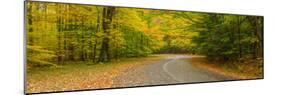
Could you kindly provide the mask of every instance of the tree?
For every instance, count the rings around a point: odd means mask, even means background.
[[[255,59],[263,57],[263,24],[263,18],[258,16],[247,16],[237,15],[217,14],[186,12],[151,10],[143,9],[121,8],[102,6],[80,5],[76,5],[56,3],[31,2],[27,2],[27,23],[26,27],[27,31],[27,49],[28,63],[40,65],[41,64],[59,64],[61,65],[78,61],[90,61],[93,63],[111,62],[113,58],[117,61],[119,58],[142,57],[159,53],[186,53],[206,55],[210,59],[228,61],[239,61],[250,58]]]
[[[109,46],[109,35],[111,27],[111,24],[115,10],[115,8],[113,7],[104,7],[103,10],[102,21],[102,25],[103,31],[105,35],[102,41],[102,46],[99,60],[97,61],[100,62],[106,62],[110,61]]]

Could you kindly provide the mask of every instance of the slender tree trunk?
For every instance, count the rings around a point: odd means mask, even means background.
[[[259,41],[257,44],[257,47],[259,47],[258,52],[258,56],[261,57],[263,56],[263,29],[262,22],[263,24],[263,19],[261,19],[261,23],[259,23],[259,19],[260,17],[255,18],[257,19],[257,25],[256,29],[257,29],[256,33],[258,37]]]
[[[69,5],[65,4],[63,9],[65,10],[64,13],[65,15],[66,13],[66,16],[63,21],[64,22],[63,25],[64,35],[63,33],[64,38],[63,41],[64,47],[64,51],[65,57],[64,55],[64,60],[67,60],[69,55],[68,54],[67,40],[67,34],[66,30],[67,32],[68,18],[68,10],[67,6]]]
[[[103,10],[103,15],[102,24],[103,30],[105,34],[105,35],[102,41],[102,46],[100,55],[99,62],[106,62],[110,61],[109,48],[109,38],[108,38],[111,26],[111,22],[114,14],[115,8],[113,7],[104,7]]]
[[[81,36],[81,48],[80,59],[83,61],[85,61],[85,55],[84,52],[85,54],[84,50],[84,46],[85,48],[84,43],[85,43],[84,32],[85,31],[84,28],[84,24],[83,20],[84,22],[84,17],[82,17],[82,24],[80,25],[83,25],[79,27],[82,33]]]
[[[262,57],[263,53],[262,55],[263,46],[262,33],[261,29],[263,27],[258,25],[260,25],[259,21],[259,17],[254,17],[254,27],[255,25],[254,31],[255,29],[254,34],[256,38],[257,36],[258,41],[255,42],[255,48],[256,46],[255,50],[256,54],[255,52],[254,58],[261,57]]]
[[[100,30],[100,12],[98,8],[99,7],[96,7],[97,11],[97,22],[95,34],[99,32]],[[96,57],[97,45],[98,39],[97,41],[97,36],[94,37],[96,37],[95,40],[93,48],[93,56],[92,60],[93,58],[93,63],[96,63]]]
[[[248,17],[248,21],[249,19],[251,24],[254,28],[252,29],[254,30],[253,33],[253,37],[257,38],[258,40],[253,43],[253,47],[252,51],[253,55],[252,53],[252,58],[255,59],[258,57],[261,57],[263,54],[263,47],[262,34],[261,27],[263,26],[259,26],[259,17]]]
[[[58,47],[57,54],[57,62],[60,64],[62,60],[61,44],[61,20],[62,22],[61,18],[62,19],[60,14],[57,16],[57,25],[58,33],[57,37],[58,41],[57,40],[58,44],[57,42]],[[58,9],[57,7],[57,13],[60,13],[61,13],[60,8],[61,8],[60,4],[57,4]]]
[[[118,60],[118,42],[116,42],[114,48],[115,48],[114,51],[114,56],[115,60]],[[118,18],[117,21],[116,21],[114,29],[118,31]],[[116,36],[114,36],[115,38],[116,41]]]
[[[237,24],[238,38],[238,43],[239,55],[238,53],[239,61],[242,57],[242,52],[241,43],[241,39],[240,26],[240,18],[239,16],[237,20]]]
[[[26,10],[29,11],[26,13],[30,13],[28,15],[28,19],[27,17],[29,27],[28,28],[28,33],[29,31],[31,35],[33,31],[33,22],[32,20],[33,16],[32,18],[33,9],[32,9],[34,5],[33,3],[30,3],[30,7]],[[28,42],[29,45],[33,45],[33,38],[30,34],[29,36],[28,39],[29,44]]]

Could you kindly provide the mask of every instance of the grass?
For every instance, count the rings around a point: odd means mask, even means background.
[[[226,76],[236,79],[252,79],[263,78],[263,60],[261,59],[253,60],[249,60],[245,61],[238,63],[240,62],[221,62],[215,61],[211,62],[206,59],[207,58],[201,57],[191,58],[191,63],[192,63],[196,66],[200,68],[205,69],[209,71],[213,72]]]
[[[149,57],[137,58],[130,58],[122,59],[108,63],[98,64],[94,64],[90,62],[68,62],[68,63],[64,65],[60,65],[57,67],[44,67],[28,69],[27,72],[27,93],[49,92],[59,91],[76,90],[87,89],[91,89],[110,88],[113,83],[111,79],[119,75],[121,72],[134,67],[151,63],[165,58],[165,56],[147,56]]]

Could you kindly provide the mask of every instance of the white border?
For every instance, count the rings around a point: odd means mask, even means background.
[[[228,13],[240,14],[259,15],[265,16],[265,32],[264,36],[265,44],[265,79],[263,80],[241,81],[197,84],[177,85],[168,86],[150,87],[119,89],[109,90],[87,91],[77,92],[55,93],[55,95],[105,95],[248,95],[261,95],[270,94],[281,95],[280,91],[281,71],[281,64],[280,59],[281,49],[280,45],[281,37],[281,27],[280,2],[272,0],[63,0],[65,1],[75,3],[94,4],[111,5],[135,7],[182,10],[193,11]],[[3,0],[0,4],[0,24],[0,65],[1,63],[0,70],[0,83],[1,89],[0,91],[1,95],[23,95],[23,6],[23,0]],[[51,1],[64,1],[62,0],[48,0]]]

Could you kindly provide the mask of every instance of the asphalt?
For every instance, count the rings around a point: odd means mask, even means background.
[[[115,77],[113,80],[113,87],[127,87],[138,86],[159,85],[171,84],[184,83],[189,83],[204,82],[217,81],[230,80],[232,79],[225,76],[224,76],[198,68],[192,65],[188,60],[196,56],[186,55],[174,55],[167,57],[167,58],[154,63],[145,65],[135,68],[124,71],[124,73],[119,76]]]

